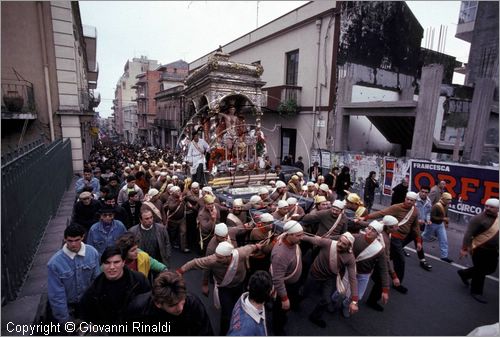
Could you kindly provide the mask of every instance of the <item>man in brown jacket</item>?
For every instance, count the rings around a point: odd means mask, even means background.
[[[263,213],[257,220],[255,227],[252,230],[250,234],[250,243],[260,243],[263,245],[261,251],[251,256],[249,260],[250,268],[250,274],[253,274],[255,271],[260,270],[268,271],[270,266],[271,253],[276,241],[278,235],[274,232],[273,225],[274,219],[272,215],[268,213]]]
[[[319,247],[320,251],[311,268],[311,277],[320,284],[321,290],[321,299],[309,316],[310,321],[322,328],[326,328],[326,323],[322,318],[322,314],[331,302],[331,297],[332,293],[336,288],[336,283],[337,277],[343,278],[347,271],[351,292],[351,308],[353,312],[357,310],[358,295],[356,273],[356,265],[355,258],[352,252],[352,243],[348,237],[350,233],[345,233],[340,236],[338,241],[331,240],[330,238],[323,238],[319,236],[303,236],[302,240]]]
[[[185,209],[185,204],[180,187],[174,185],[170,190],[171,195],[168,198],[164,207],[165,211],[167,227],[173,248],[179,248],[179,244],[182,252],[187,253],[191,251],[187,247],[186,232]]]
[[[498,262],[499,236],[499,220],[498,215],[500,203],[498,199],[491,198],[486,201],[483,212],[471,218],[464,236],[462,247],[460,254],[461,258],[471,253],[473,267],[458,271],[459,276],[464,284],[469,286],[469,279],[472,279],[470,292],[473,298],[481,303],[487,303],[487,300],[482,296],[485,278],[489,274],[495,272]]]
[[[214,289],[214,305],[221,308],[220,329],[219,335],[226,335],[228,330],[233,307],[243,292],[243,285],[246,275],[246,260],[253,252],[257,251],[261,248],[260,244],[249,245],[235,249],[233,245],[226,241],[219,243],[216,249],[215,254],[205,257],[194,259],[186,263],[176,271],[181,275],[186,272],[192,269],[208,269],[213,275],[215,284]],[[208,281],[204,280],[202,286],[202,291],[204,295],[208,296]]]
[[[276,293],[276,298],[273,307],[273,328],[275,335],[284,335],[284,327],[287,321],[287,313],[291,307],[298,308],[300,300],[299,292],[302,269],[302,257],[299,245],[301,239],[304,234],[302,226],[296,221],[290,220],[283,226],[283,233],[278,239],[271,253],[271,266],[270,271],[273,279],[273,283]]]
[[[200,210],[197,217],[198,227],[199,225],[201,247],[200,245],[202,255],[204,255],[206,250],[206,246],[210,241],[213,236],[213,232],[216,224],[221,222],[221,211],[226,208],[220,205],[215,203],[215,198],[212,194],[208,194],[203,197],[204,206]]]

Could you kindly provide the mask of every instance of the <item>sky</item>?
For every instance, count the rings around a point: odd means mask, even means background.
[[[307,3],[307,1],[124,1],[79,1],[82,24],[95,26],[97,30],[97,61],[99,65],[99,74],[97,90],[101,95],[101,103],[97,109],[102,117],[110,116],[115,87],[127,60],[143,55],[160,63],[165,64],[182,59],[189,63],[255,29]],[[461,1],[407,1],[408,5],[425,30],[432,26],[435,30],[434,49],[436,51],[440,25],[448,26],[447,38],[444,53],[457,57],[458,61],[467,62],[470,43],[454,38]],[[461,83],[463,76],[459,75],[453,82]],[[421,46],[426,46],[424,37]]]

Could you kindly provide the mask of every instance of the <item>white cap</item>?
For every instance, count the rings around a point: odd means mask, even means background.
[[[243,206],[243,200],[240,198],[236,198],[238,199],[234,199],[232,206],[235,207],[239,207]]]
[[[337,199],[333,202],[332,207],[335,207],[341,209],[341,210],[344,209],[345,204],[344,203],[344,202]]]
[[[164,177],[168,175],[168,173],[166,172],[160,172],[160,176],[163,176]]]
[[[261,197],[257,195],[253,195],[250,199],[250,203],[253,204],[254,204],[258,203],[262,201]]]
[[[289,206],[288,202],[284,200],[279,200],[277,206],[278,209],[282,208],[287,207]]]
[[[226,241],[224,241],[219,243],[215,251],[215,253],[216,253],[223,256],[229,256],[231,255],[233,250],[234,250],[234,246],[230,243]]]
[[[346,232],[341,235],[342,236],[346,237],[349,241],[351,245],[352,246],[355,240],[355,238],[353,236],[350,232]]]
[[[299,171],[297,171],[296,174],[297,176],[302,177],[303,177],[303,173]]]
[[[291,197],[286,200],[289,206],[290,205],[296,205],[298,201],[296,198],[292,197]]]
[[[269,183],[270,185],[274,185],[277,183],[273,180],[270,180]]]
[[[153,188],[152,188],[148,191],[147,195],[151,197],[157,196],[156,195],[160,192],[157,189]]]
[[[178,179],[178,176],[174,175],[173,174],[172,179]]]
[[[376,220],[373,220],[368,226],[373,228],[374,229],[379,233],[381,233],[383,230],[384,224]]]
[[[310,181],[309,182],[308,181],[306,185],[307,187],[314,186],[315,186],[314,182]]]
[[[156,170],[155,172],[154,170],[154,175],[157,176],[161,174],[162,173],[158,170]]]
[[[389,215],[385,215],[387,216],[384,216],[382,221],[385,226],[394,226],[398,224],[398,220],[393,216]]]
[[[263,222],[272,222],[274,221],[274,217],[271,214],[267,213],[262,213],[260,216],[260,221]]]
[[[486,201],[485,205],[492,207],[499,208],[499,199],[493,198],[491,198]]]
[[[324,191],[327,192],[329,191],[329,189],[328,185],[323,183],[323,184],[320,185],[319,188]]]
[[[276,182],[276,188],[279,188],[286,187],[286,185],[283,181],[279,180],[277,181]]]
[[[215,225],[214,234],[220,236],[225,237],[228,233],[228,229],[226,224],[222,223],[219,223]]]
[[[408,193],[407,191],[406,198],[407,198],[415,200],[417,199],[418,195],[417,193],[410,191]]]
[[[142,164],[143,165],[148,165],[147,162],[143,161]]]
[[[171,193],[180,192],[181,190],[179,186],[172,186],[170,189],[170,191]]]
[[[259,195],[264,194],[270,193],[269,192],[269,190],[265,187],[261,187],[260,189],[259,187],[258,193]]]
[[[171,188],[175,186],[171,183],[170,182],[167,186],[167,190],[170,192],[171,192]]]
[[[308,189],[306,185],[303,185],[301,188],[302,191],[307,191]]]
[[[283,228],[283,232],[288,234],[292,234],[296,233],[303,232],[303,227],[297,221],[291,220],[286,222]]]
[[[191,188],[199,188],[199,186],[200,186],[198,182],[194,182],[191,184]]]
[[[210,186],[206,186],[202,188],[202,191],[212,193],[212,188]]]

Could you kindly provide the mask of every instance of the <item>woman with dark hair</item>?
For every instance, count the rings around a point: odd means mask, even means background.
[[[167,270],[167,266],[153,258],[147,253],[143,251],[138,248],[138,243],[133,233],[128,232],[124,234],[116,241],[116,245],[123,251],[125,258],[125,264],[128,268],[132,270],[137,271],[143,274],[147,277],[149,277],[150,271],[157,273]]]
[[[350,171],[349,167],[345,166],[341,168],[341,173],[338,175],[335,188],[336,193],[339,200],[343,200],[344,199],[346,195],[346,191],[348,191],[352,184],[350,176]]]
[[[376,173],[375,171],[371,171],[366,179],[365,183],[364,198],[364,204],[369,213],[371,211],[374,201],[375,189],[379,187],[379,182],[375,179]]]

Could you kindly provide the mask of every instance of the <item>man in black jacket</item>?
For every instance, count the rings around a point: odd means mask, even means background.
[[[80,305],[82,312],[82,319],[86,322],[90,322],[96,324],[118,324],[123,322],[124,316],[128,305],[137,295],[148,292],[150,288],[149,282],[143,274],[129,269],[125,266],[125,257],[119,247],[115,246],[110,246],[105,249],[101,257],[101,264],[103,273],[98,276],[84,294],[81,300]]]
[[[154,281],[152,292],[139,295],[128,307],[127,315],[127,319],[129,326],[128,332],[134,335],[166,335],[166,332],[156,331],[134,331],[134,322],[141,322],[140,326],[160,326],[168,323],[170,328],[169,335],[190,336],[212,336],[213,332],[210,320],[205,308],[199,298],[194,295],[187,292],[184,280],[181,276],[176,273],[167,271],[161,273]]]

